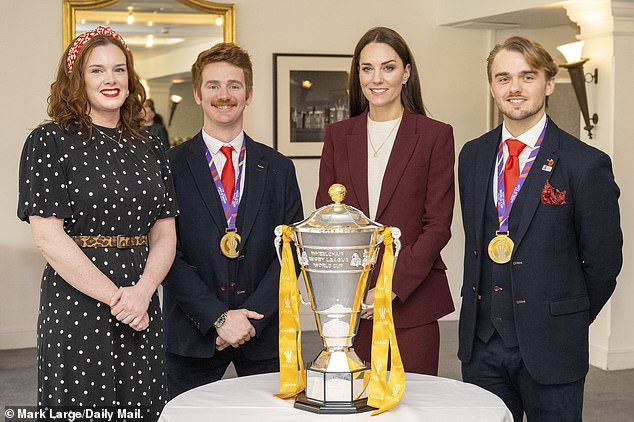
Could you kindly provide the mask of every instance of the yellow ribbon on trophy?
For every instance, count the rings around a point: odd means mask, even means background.
[[[373,416],[384,412],[395,406],[402,398],[405,388],[405,374],[397,342],[392,311],[392,280],[394,261],[394,251],[391,227],[384,227],[381,231],[385,248],[374,295],[374,317],[371,353],[371,372],[367,404],[378,409],[372,413]],[[386,383],[388,358],[388,350],[392,351],[390,357],[391,366],[389,379]]]
[[[300,301],[294,260],[290,243],[292,231],[289,226],[283,225],[282,230],[282,258],[279,285],[279,347],[280,369],[280,393],[274,396],[285,399],[291,398],[304,391],[306,384],[306,376],[301,351],[301,330],[299,318],[299,305]]]
[[[352,309],[356,310],[360,309],[364,298],[369,275],[372,269],[372,263],[368,262],[365,265],[356,290]],[[369,372],[364,370],[363,374],[357,374],[352,377],[356,378],[363,375],[363,387],[361,392],[354,399],[359,400],[369,385],[370,379]],[[357,325],[357,318],[359,318],[359,311],[353,314],[348,334],[351,338],[355,332]],[[348,363],[351,371],[355,371],[363,366],[356,363],[352,359],[348,358]],[[377,236],[378,232],[375,232],[372,239],[370,247],[371,254],[375,252]]]

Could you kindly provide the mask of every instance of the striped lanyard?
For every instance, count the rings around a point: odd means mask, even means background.
[[[216,167],[211,153],[208,147],[205,144],[205,156],[217,191],[219,195],[227,222],[227,226],[229,230],[236,230],[236,224],[237,212],[239,204],[241,179],[246,152],[246,144],[244,141],[239,153],[238,172],[238,177],[231,202],[229,202],[221,181],[221,177]]]
[[[503,150],[504,140],[501,139],[497,154],[497,175],[498,179],[497,190],[497,209],[499,225],[499,232],[508,232],[508,220],[512,207],[519,192],[522,187],[539,151],[542,142],[545,135],[548,119],[544,127],[538,138],[534,148],[531,152],[528,159],[521,172],[511,195],[508,204],[505,203],[505,198],[504,169]]]

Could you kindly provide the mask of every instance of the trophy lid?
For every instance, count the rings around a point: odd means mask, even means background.
[[[314,211],[309,217],[302,221],[291,225],[292,229],[298,232],[328,233],[374,232],[383,226],[373,221],[364,215],[361,211],[354,207],[342,203],[345,198],[346,192],[345,186],[340,184],[333,184],[328,191],[333,203],[322,207]]]

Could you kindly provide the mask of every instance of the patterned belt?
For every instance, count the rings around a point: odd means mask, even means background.
[[[107,236],[87,236],[83,235],[81,236],[70,236],[78,246],[82,248],[104,248],[115,247],[121,249],[130,248],[138,246],[143,246],[148,244],[148,235],[134,236],[125,236],[121,235]]]

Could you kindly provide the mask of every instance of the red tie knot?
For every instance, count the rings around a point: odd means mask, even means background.
[[[526,145],[522,142],[516,139],[507,139],[506,142],[510,156],[514,156],[517,157],[525,147]]]
[[[234,149],[231,145],[225,145],[220,148],[220,150],[227,160],[232,160],[232,153]]]

